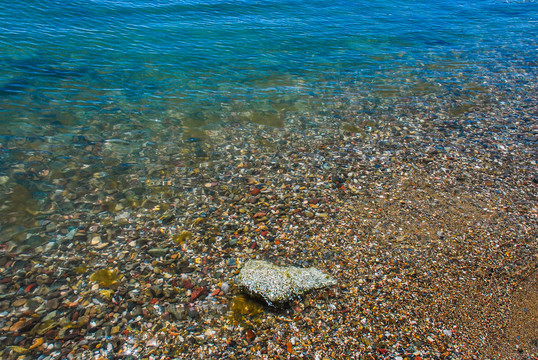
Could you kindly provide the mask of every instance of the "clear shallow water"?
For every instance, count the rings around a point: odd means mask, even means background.
[[[91,186],[116,189],[121,176],[128,176],[138,169],[177,163],[188,151],[203,160],[212,156],[203,139],[207,131],[220,131],[223,127],[256,123],[293,131],[302,126],[359,129],[363,122],[381,118],[396,121],[403,117],[459,117],[474,109],[495,104],[517,95],[524,99],[534,95],[524,93],[535,83],[538,52],[538,5],[533,1],[252,1],[0,1],[0,179],[2,207],[2,231],[12,234],[40,223],[35,215],[49,206],[56,193],[66,188],[82,195],[93,179],[106,179]],[[69,206],[59,212],[70,213]]]
[[[132,123],[150,130],[153,122],[167,118],[185,128],[195,128],[235,120],[260,122],[282,127],[289,112],[309,112],[338,107],[341,99],[348,99],[359,111],[373,102],[451,92],[455,87],[473,96],[502,80],[498,70],[535,67],[538,9],[536,2],[508,1],[286,1],[46,1],[3,2],[0,6],[0,129],[3,135],[42,136],[45,127],[52,127],[56,131],[69,133],[72,127],[91,124],[97,121]]]

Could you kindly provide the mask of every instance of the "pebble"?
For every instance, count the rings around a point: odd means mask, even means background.
[[[90,245],[95,246],[100,244],[101,242],[101,236],[97,234],[91,234],[89,235],[91,240],[90,241]]]
[[[193,307],[188,307],[187,310],[187,315],[191,318],[198,318],[200,315],[197,309]]]
[[[45,231],[48,232],[52,232],[56,230],[56,224],[52,222],[51,222],[47,224],[46,227]]]
[[[230,288],[229,284],[227,282],[223,282],[221,286],[221,292],[222,290],[223,294],[227,294],[229,292]]]
[[[151,248],[153,249],[148,250],[148,252],[151,256],[156,257],[161,257],[167,254],[168,252],[168,248]]]
[[[166,311],[170,313],[174,318],[175,320],[180,321],[185,319],[185,315],[184,311],[179,309],[177,306],[170,304],[169,304],[166,309]]]
[[[13,300],[12,306],[16,307],[20,307],[26,305],[27,301],[27,299],[23,298],[21,298],[14,301]]]
[[[154,285],[150,287],[150,289],[154,297],[161,297],[163,293],[163,291],[161,287],[157,285]]]

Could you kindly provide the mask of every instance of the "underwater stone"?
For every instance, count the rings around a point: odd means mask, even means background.
[[[151,256],[156,257],[161,257],[166,255],[168,251],[168,248],[151,248],[153,249],[149,249],[148,252]]]
[[[237,281],[240,288],[251,296],[263,298],[270,305],[275,305],[287,302],[298,297],[308,291],[336,284],[336,281],[328,275],[315,268],[281,267],[264,261],[256,260],[251,260],[244,265],[239,274]]]

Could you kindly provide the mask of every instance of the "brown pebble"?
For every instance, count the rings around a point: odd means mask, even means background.
[[[194,285],[189,279],[185,279],[182,284],[184,288],[189,289],[193,288],[194,286]]]
[[[251,341],[255,339],[256,335],[251,329],[248,329],[245,334],[245,337],[247,341]]]
[[[206,292],[207,292],[207,288],[205,287],[199,287],[195,289],[194,289],[190,296],[190,301],[192,302],[201,295]]]
[[[247,202],[253,204],[257,202],[258,201],[258,197],[254,196],[250,196],[247,198]]]
[[[17,307],[18,307],[22,306],[26,304],[27,300],[23,298],[15,300],[12,304],[12,306]]]
[[[31,320],[23,319],[22,319],[10,326],[9,331],[16,332],[18,331],[27,325],[31,322]]]
[[[51,311],[57,309],[59,305],[59,302],[57,298],[53,298],[48,300],[46,305],[47,309],[47,310]]]
[[[187,315],[192,318],[196,318],[199,317],[199,312],[193,307],[189,307],[187,310]]]

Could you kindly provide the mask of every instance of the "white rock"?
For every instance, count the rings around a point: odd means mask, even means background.
[[[237,280],[239,287],[250,295],[263,298],[269,305],[273,305],[286,302],[296,298],[308,291],[337,284],[333,278],[317,269],[313,268],[285,267],[281,267],[264,261],[256,260],[251,260],[245,264],[241,270]]]

